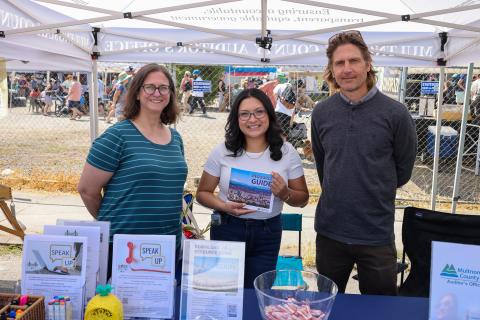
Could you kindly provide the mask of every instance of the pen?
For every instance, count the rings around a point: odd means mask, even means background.
[[[66,310],[66,320],[73,320],[73,310],[70,298],[71,297],[65,296]]]
[[[52,301],[49,301],[48,306],[48,320],[55,320],[54,315],[54,300],[50,300]]]
[[[55,300],[54,305],[54,318],[55,320],[59,320],[61,319],[60,316],[60,305],[58,300]]]
[[[60,301],[60,311],[59,316],[60,314],[59,320],[64,320],[66,319],[65,314],[65,303],[64,301]]]

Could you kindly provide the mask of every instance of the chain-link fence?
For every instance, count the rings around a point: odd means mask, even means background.
[[[270,94],[277,83],[289,80],[295,86],[297,112],[291,125],[295,134],[290,140],[301,155],[308,185],[312,195],[318,195],[320,190],[310,145],[310,134],[311,112],[315,104],[328,96],[328,88],[322,79],[323,66],[260,66],[238,67],[214,65],[205,66],[193,65],[167,65],[177,84],[177,99],[182,108],[182,116],[176,126],[183,138],[189,170],[187,188],[194,191],[196,179],[202,174],[203,165],[212,149],[224,140],[224,129],[229,110],[237,94],[245,87],[259,87]],[[78,120],[71,120],[61,112],[65,102],[60,94],[52,96],[53,105],[45,116],[44,99],[32,99],[18,83],[24,76],[36,78],[43,85],[47,77],[45,73],[10,74],[10,105],[7,115],[0,119],[0,172],[4,173],[1,181],[8,184],[37,186],[60,190],[74,190],[90,145],[89,120],[88,113]],[[418,155],[411,181],[398,192],[399,199],[429,203],[432,190],[433,162],[436,127],[435,113],[438,107],[438,92],[439,68],[378,68],[379,86],[384,93],[397,100],[403,101],[410,111],[415,122],[419,141]],[[441,133],[437,195],[439,201],[451,202],[453,192],[459,137],[461,127],[462,95],[459,87],[465,79],[466,69],[447,69],[445,73],[443,116]],[[473,118],[468,121],[466,129],[465,147],[461,166],[460,201],[480,203],[479,157],[479,124]],[[193,106],[192,97],[185,94],[185,89],[180,86],[187,70],[191,75],[195,72],[207,85],[201,104],[197,98]],[[113,78],[113,74],[103,73],[103,78],[107,92]],[[103,132],[110,125],[104,121],[105,115],[100,114],[99,133]],[[64,74],[50,73],[50,77],[63,82]],[[218,94],[223,90],[219,81],[223,77],[225,94]]]
[[[398,197],[405,199],[430,201],[432,192],[435,192],[438,202],[452,202],[460,137],[467,76],[467,68],[444,68],[444,85],[439,89],[440,68],[385,68],[380,75],[383,91],[393,98],[400,100],[405,104],[411,113],[416,125],[418,140],[417,159],[411,180],[407,186],[400,191]],[[468,117],[463,154],[460,165],[459,196],[459,201],[480,203],[479,148],[479,133],[478,120],[473,110],[468,110]],[[432,189],[435,142],[437,136],[436,117],[439,108],[438,97],[438,90],[443,92],[442,109],[442,119],[439,131],[440,135],[438,171],[436,189]],[[469,104],[473,101],[466,99]]]

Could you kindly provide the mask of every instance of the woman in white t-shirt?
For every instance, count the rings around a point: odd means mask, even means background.
[[[239,241],[246,243],[245,278],[244,285],[248,288],[253,287],[253,280],[261,273],[275,269],[280,246],[282,231],[280,215],[284,202],[291,206],[301,207],[307,204],[309,195],[305,180],[301,159],[291,144],[284,141],[281,130],[276,120],[273,106],[267,95],[258,89],[246,89],[239,94],[234,102],[226,124],[225,142],[215,147],[205,164],[197,192],[197,202],[214,210],[210,238],[214,240]],[[218,196],[213,193],[218,185],[220,191]]]

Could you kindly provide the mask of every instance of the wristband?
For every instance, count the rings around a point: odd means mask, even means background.
[[[290,198],[291,194],[291,193],[292,192],[288,191],[288,195],[287,195],[286,199],[285,199],[282,201],[286,203]]]

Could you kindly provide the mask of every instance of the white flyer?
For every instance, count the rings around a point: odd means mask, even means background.
[[[227,320],[242,319],[243,309],[243,286],[244,280],[245,242],[192,240],[185,240],[184,247],[180,315],[180,320],[206,319]]]
[[[125,318],[169,319],[173,317],[174,307],[175,252],[176,246],[176,237],[172,235],[130,235],[114,234],[112,269],[112,285],[116,295],[122,301]]]
[[[85,295],[86,268],[88,239],[84,237],[56,236],[50,235],[26,235],[24,239],[22,266],[22,277],[21,288],[22,294],[33,295],[41,295],[45,296],[45,308],[47,309],[48,302],[55,296],[61,295],[70,297],[73,309],[73,319],[83,319]]]
[[[90,221],[86,220],[75,220],[57,219],[56,225],[66,225],[89,226],[96,226],[100,227],[100,253],[99,284],[105,285],[107,282],[108,257],[109,253],[110,226],[110,221],[98,221],[94,220]]]
[[[432,246],[430,297],[429,320],[445,319],[455,319],[476,320],[480,320],[480,246],[443,242],[433,241]]]
[[[87,227],[83,226],[73,226],[51,225],[44,225],[44,234],[49,235],[79,236],[87,237],[88,241],[87,250],[87,257],[88,255],[86,270],[86,284],[85,288],[86,298],[86,303],[95,296],[95,293],[98,282],[99,268],[100,235],[100,227],[92,226]]]

